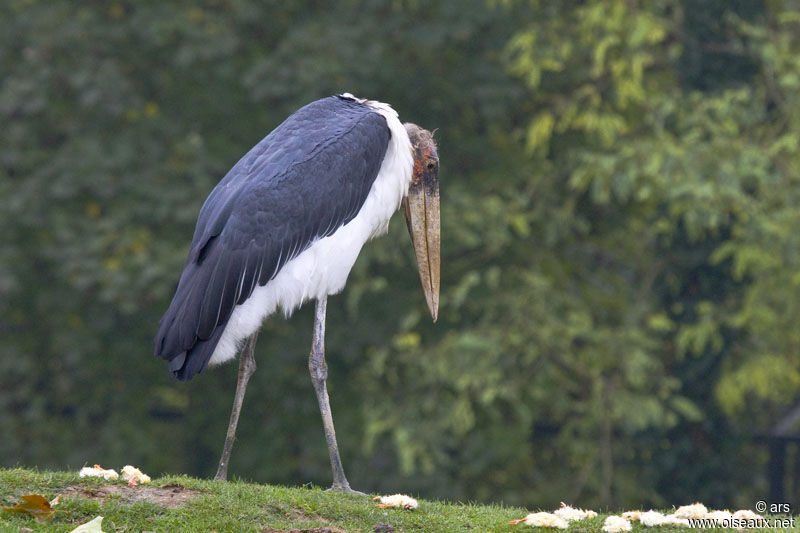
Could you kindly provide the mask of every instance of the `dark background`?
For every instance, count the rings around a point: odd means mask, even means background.
[[[755,437],[769,433],[800,400],[800,12],[797,2],[712,0],[504,1],[475,0],[421,1],[258,2],[243,0],[157,3],[8,0],[0,10],[0,465],[68,469],[99,463],[110,468],[133,463],[147,472],[212,476],[221,450],[235,383],[235,363],[206,372],[187,384],[173,381],[163,361],[152,359],[152,339],[178,279],[199,207],[216,182],[249,148],[294,110],[314,99],[343,91],[393,104],[402,119],[436,130],[442,166],[442,298],[438,324],[430,323],[404,222],[396,215],[388,235],[365,246],[343,293],[329,300],[327,349],[332,403],[343,458],[352,486],[362,490],[550,508],[563,500],[585,506],[671,506],[700,500],[713,507],[749,507],[767,495],[767,447]],[[327,454],[307,366],[313,305],[307,305],[288,320],[275,316],[263,326],[230,474],[257,482],[329,485]],[[798,502],[797,451],[788,447],[786,500]]]

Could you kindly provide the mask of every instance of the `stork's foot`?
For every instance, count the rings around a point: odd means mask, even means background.
[[[338,484],[334,483],[327,491],[334,491],[349,494],[364,496],[366,496],[366,494],[362,492],[352,489],[347,483],[343,484]]]

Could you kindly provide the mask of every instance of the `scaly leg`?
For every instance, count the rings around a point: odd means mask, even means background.
[[[215,481],[224,481],[227,477],[227,470],[234,441],[240,413],[247,385],[250,378],[256,369],[256,364],[254,358],[254,351],[258,333],[258,329],[254,334],[248,337],[240,354],[238,377],[234,401],[222,454],[215,477]]]
[[[350,488],[344,472],[338,448],[326,384],[327,374],[327,366],[324,355],[324,345],[326,310],[327,296],[317,299],[316,307],[312,350],[309,359],[309,368],[313,385],[316,393],[322,419],[333,475],[333,483],[330,490],[360,494],[364,494]]]

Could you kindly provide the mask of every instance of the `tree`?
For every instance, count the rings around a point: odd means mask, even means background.
[[[603,494],[629,501],[644,482],[631,473],[611,479],[608,472],[654,460],[657,480],[652,489],[674,501],[689,491],[709,502],[750,501],[732,481],[731,462],[737,462],[730,446],[748,448],[741,431],[764,430],[797,396],[797,346],[789,323],[797,293],[791,280],[800,256],[792,238],[797,200],[797,149],[793,102],[796,94],[796,9],[790,4],[662,2],[562,3],[515,35],[509,46],[511,67],[530,87],[531,120],[524,137],[531,157],[564,187],[556,202],[580,238],[583,257],[560,265],[561,272],[571,265],[571,281],[586,280],[577,290],[577,307],[584,307],[583,338],[566,353],[597,346],[602,354],[618,354],[617,361],[600,355],[612,387],[603,398],[610,407],[589,426],[606,440]],[[749,460],[741,471],[752,475],[758,461]],[[721,65],[725,67],[699,70],[697,65]],[[749,414],[745,425],[734,415]],[[608,298],[591,302],[597,292]],[[603,383],[603,374],[589,381]],[[585,366],[586,355],[575,361]]]
[[[436,129],[442,158],[443,288],[439,323],[429,324],[421,295],[402,221],[394,220],[388,237],[365,246],[343,294],[329,300],[328,352],[333,405],[345,464],[354,487],[547,507],[566,499],[588,505],[673,505],[696,499],[718,506],[748,505],[766,490],[749,435],[775,421],[799,396],[797,335],[793,323],[798,288],[797,195],[798,84],[797,8],[790,2],[695,2],[688,0],[580,2],[417,2],[341,1],[334,12],[310,1],[276,5],[230,0],[188,4],[8,2],[0,13],[0,119],[4,125],[0,154],[0,223],[5,231],[0,253],[0,442],[1,463],[77,468],[85,463],[139,464],[147,471],[210,475],[222,444],[235,378],[234,365],[208,372],[187,384],[175,383],[150,353],[156,325],[172,294],[201,202],[234,161],[293,110],[318,97],[345,91],[392,103],[403,119]],[[328,462],[304,361],[310,345],[311,308],[266,322],[230,472],[264,482],[327,484]]]

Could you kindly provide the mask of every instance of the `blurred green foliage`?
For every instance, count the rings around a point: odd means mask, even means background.
[[[587,505],[666,506],[698,500],[719,507],[747,506],[766,493],[763,448],[752,441],[800,399],[800,147],[800,6],[789,0],[440,1],[261,2],[234,0],[159,3],[10,0],[0,6],[0,349],[0,464],[58,467],[135,464],[147,471],[211,475],[221,448],[235,382],[235,364],[209,371],[187,384],[175,382],[151,355],[152,337],[182,268],[198,209],[214,185],[243,153],[295,109],[318,97],[345,91],[392,103],[403,119],[436,129],[442,161],[443,283],[439,323],[429,323],[401,221],[393,221],[389,235],[365,246],[342,295],[330,299],[327,345],[333,408],[346,469],[355,488],[552,508],[561,500]],[[264,482],[329,484],[327,455],[305,361],[311,338],[311,305],[288,320],[273,317],[264,326],[231,467],[232,474]]]

